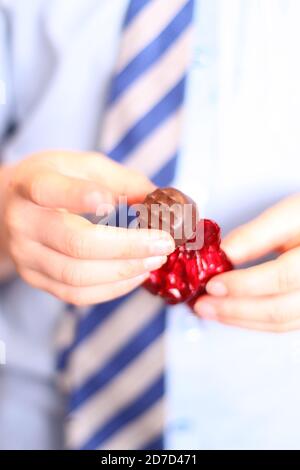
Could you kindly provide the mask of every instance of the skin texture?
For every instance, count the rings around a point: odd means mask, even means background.
[[[154,188],[153,184],[143,175],[120,165],[100,154],[75,152],[55,151],[30,156],[17,165],[0,169],[0,278],[4,280],[17,273],[29,284],[52,294],[62,300],[77,305],[87,305],[107,301],[130,292],[144,281],[151,270],[159,268],[174,249],[174,241],[168,233],[157,230],[134,230],[94,225],[79,215],[104,210],[106,204],[114,204],[118,195],[127,195],[129,203],[141,202]]]
[[[266,211],[254,220],[236,229],[224,240],[222,247],[236,266],[259,258],[273,252],[278,252],[277,259],[246,269],[239,269],[214,277],[207,285],[207,295],[200,298],[195,306],[196,314],[204,318],[235,326],[270,332],[285,332],[300,329],[300,195],[297,194],[282,201]]]

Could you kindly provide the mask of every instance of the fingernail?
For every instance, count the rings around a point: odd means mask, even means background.
[[[211,281],[207,284],[206,289],[207,293],[214,296],[219,297],[223,297],[227,295],[228,294],[228,290],[226,286],[223,283],[215,281]]]
[[[157,256],[159,257],[154,257],[145,259],[144,263],[147,270],[151,271],[155,270],[159,268],[164,264],[166,263],[167,259],[167,257],[165,256]]]
[[[161,239],[151,242],[151,246],[150,250],[153,255],[168,255],[174,251],[175,247],[174,241],[166,239]]]
[[[206,319],[211,320],[216,319],[217,315],[216,307],[209,303],[202,302],[198,304],[196,304],[195,309],[197,314],[202,317]]]

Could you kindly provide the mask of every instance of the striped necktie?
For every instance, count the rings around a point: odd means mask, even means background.
[[[160,300],[139,288],[127,296],[86,309],[77,309],[70,307],[65,317],[60,339],[59,367],[61,382],[68,393],[68,418],[66,422],[67,447],[77,449],[162,449],[165,420],[165,337],[166,311]],[[159,186],[169,185],[173,179],[180,140],[180,130],[186,75],[189,64],[193,0],[131,0],[123,26],[121,45],[102,129],[101,150],[117,161],[144,172]]]

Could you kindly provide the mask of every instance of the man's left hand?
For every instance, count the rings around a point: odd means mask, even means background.
[[[200,297],[195,306],[196,314],[204,318],[218,321],[222,323],[251,329],[275,332],[283,332],[300,329],[300,195],[296,195],[286,199],[263,213],[256,219],[234,230],[224,241],[222,246],[234,264],[239,265],[259,258],[275,251],[281,253],[277,259],[250,268],[237,270],[216,276],[207,285],[207,295]]]

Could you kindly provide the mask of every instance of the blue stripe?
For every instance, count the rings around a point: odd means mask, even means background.
[[[70,352],[73,350],[70,348],[66,348],[57,352],[56,359],[56,370],[61,372],[67,368],[65,367],[67,367],[70,355]]]
[[[65,348],[64,349],[57,352],[56,357],[56,369],[61,372],[66,369],[70,356],[71,351],[72,353],[72,346]]]
[[[113,150],[109,152],[110,157],[118,161],[121,161],[140,144],[149,135],[157,128],[172,114],[182,105],[184,98],[185,85],[186,77],[184,76],[165,96],[162,100],[158,103],[143,117],[134,126],[122,139]]]
[[[171,184],[175,176],[176,172],[176,168],[178,156],[176,153],[174,156],[169,159],[165,166],[161,168],[159,172],[152,179],[153,183],[158,186],[161,187],[165,187]]]
[[[108,104],[110,105],[117,100],[120,96],[138,77],[144,73],[156,62],[160,59],[160,58],[176,40],[186,29],[191,23],[193,15],[193,0],[189,0],[187,3],[170,23],[155,40],[154,40],[133,59],[119,74],[115,76],[112,82]]]
[[[67,348],[59,352],[57,360],[57,369],[62,370],[66,367],[69,355],[85,338],[95,331],[110,315],[113,311],[117,309],[122,303],[127,301],[136,291],[136,290],[124,296],[111,301],[95,305],[96,306],[92,307],[88,315],[80,319],[78,323],[78,327],[73,343]]]
[[[77,344],[81,342],[87,338],[90,334],[95,332],[95,329],[99,327],[109,316],[111,313],[119,307],[131,297],[136,291],[136,290],[125,296],[120,297],[112,301],[107,302],[95,305],[91,310],[87,316],[83,318],[80,322],[80,326],[78,332]]]
[[[163,450],[164,448],[164,437],[163,435],[159,435],[150,442],[149,442],[141,449],[138,450],[145,450],[143,451],[152,450]]]
[[[77,390],[73,390],[70,399],[69,407],[71,412],[82,404],[94,394],[99,392],[103,388],[121,371],[163,333],[165,328],[166,316],[165,309],[163,309],[142,328],[135,336],[130,338],[128,342],[125,346],[118,350],[116,354],[98,371],[94,374]],[[132,312],[132,314],[140,314],[140,312]],[[106,341],[110,341],[108,337]]]
[[[132,421],[138,418],[154,405],[164,394],[165,385],[164,374],[161,374],[149,388],[136,400],[116,415],[96,432],[84,445],[80,450],[92,450],[97,448],[114,434],[119,431]]]
[[[126,14],[124,24],[124,28],[128,26],[131,21],[136,17],[147,4],[151,3],[151,0],[131,0],[130,3],[129,7]]]

